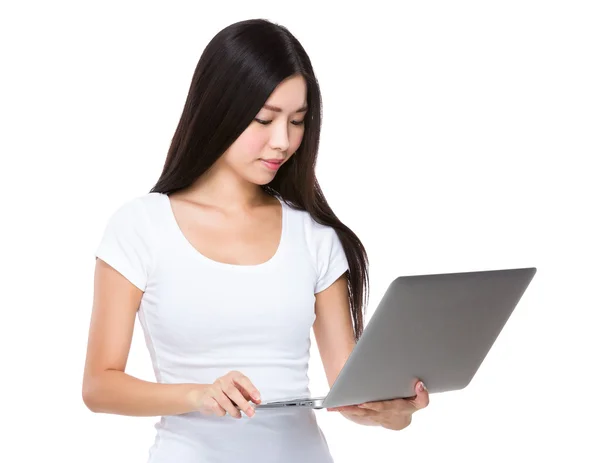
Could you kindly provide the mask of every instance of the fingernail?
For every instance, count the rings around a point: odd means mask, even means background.
[[[256,400],[260,400],[260,395],[257,393],[255,393],[251,396]]]
[[[419,391],[422,392],[425,390],[426,390],[426,388],[423,382],[421,381],[420,380],[418,387]]]

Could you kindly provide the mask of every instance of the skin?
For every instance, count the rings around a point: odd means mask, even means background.
[[[284,81],[274,90],[264,106],[279,107],[281,112],[263,107],[254,120],[214,165],[191,186],[170,195],[172,209],[179,226],[186,237],[197,250],[212,260],[239,265],[254,265],[268,261],[278,248],[281,230],[281,208],[278,200],[267,195],[260,187],[273,179],[277,172],[266,167],[261,159],[281,159],[285,164],[293,155],[303,140],[305,111],[297,112],[306,106],[306,85],[303,77],[295,76]],[[124,373],[132,338],[135,316],[143,293],[109,265],[97,258],[94,285],[94,298],[82,392],[84,401],[92,411],[137,416],[169,415],[201,410],[222,416],[227,413],[239,418],[241,414],[222,393],[239,397],[238,404],[249,417],[255,412],[248,402],[252,394],[259,393],[249,379],[236,372],[217,379],[213,385],[177,384],[160,384],[143,381]],[[343,275],[331,286],[316,295],[314,332],[328,381],[332,385],[355,346],[353,334],[346,279]],[[416,388],[416,397],[333,409],[356,423],[398,430],[407,427],[414,412],[428,405],[429,399],[427,391]]]
[[[272,181],[277,172],[265,167],[261,159],[282,159],[282,165],[290,159],[301,144],[304,130],[303,120],[306,112],[295,112],[306,106],[306,89],[304,78],[294,77],[281,83],[273,92],[265,105],[281,108],[281,112],[273,111],[263,107],[255,117],[266,125],[254,120],[212,167],[191,186],[170,195],[172,208],[181,229],[198,251],[213,260],[240,265],[251,265],[267,261],[275,252],[279,242],[281,230],[281,207],[278,200],[267,195],[259,186]]]
[[[334,382],[355,345],[353,335],[346,278],[342,277],[329,287],[316,295],[316,301],[315,305],[316,317],[313,329],[330,388]],[[338,411],[346,418],[358,424],[372,426],[380,426],[392,430],[400,430],[406,428],[411,422],[413,413],[428,406],[429,402],[429,395],[425,387],[421,388],[422,382],[419,381],[415,387],[415,394],[414,398],[371,402],[352,406],[332,408],[328,411]]]

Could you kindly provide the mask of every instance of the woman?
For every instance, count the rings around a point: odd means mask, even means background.
[[[299,42],[283,27],[264,20],[249,20],[230,25],[215,36],[201,56],[160,179],[148,194],[126,201],[110,218],[96,254],[94,300],[83,385],[83,400],[92,411],[137,416],[161,416],[149,462],[177,462],[331,462],[327,445],[311,409],[254,410],[252,403],[309,395],[307,372],[312,326],[330,386],[334,381],[361,334],[368,281],[368,259],[359,238],[331,211],[314,176],[321,121],[320,91],[309,59]],[[427,391],[419,385],[414,399],[386,401],[336,409],[349,419],[361,424],[401,429],[409,425],[412,413],[428,404]],[[137,312],[156,373],[157,383],[143,381],[124,373]]]

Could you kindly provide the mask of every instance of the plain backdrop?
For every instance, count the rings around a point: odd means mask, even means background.
[[[600,461],[596,439],[599,433],[599,244],[600,65],[600,17],[596,1],[518,1],[492,2],[252,2],[4,2],[0,10],[1,83],[0,90],[2,218],[1,245],[0,398],[2,427],[0,461],[146,462],[157,419],[92,414],[81,401],[81,384],[93,292],[94,253],[109,215],[126,200],[147,193],[158,178],[198,60],[208,41],[221,29],[238,20],[262,17],[287,26],[307,50],[322,88],[324,116],[317,175],[337,215],[361,237],[370,255],[372,287],[367,321],[392,278],[401,275],[536,266],[539,271],[470,386],[459,392],[432,395],[429,407],[415,415],[412,426],[400,432],[359,426],[334,413],[319,411],[317,416],[337,462],[463,461]],[[145,379],[155,379],[137,321],[127,372]],[[327,384],[314,342],[309,375],[313,394],[327,393]]]

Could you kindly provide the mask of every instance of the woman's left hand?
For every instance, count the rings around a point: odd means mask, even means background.
[[[406,428],[411,422],[413,413],[428,406],[429,402],[429,394],[423,383],[419,381],[416,386],[416,396],[409,399],[397,399],[367,403],[350,406],[328,408],[329,411],[339,411],[347,418],[359,424],[374,426],[381,426],[387,429],[394,430],[400,430]]]

